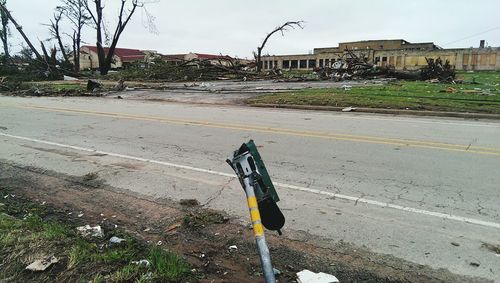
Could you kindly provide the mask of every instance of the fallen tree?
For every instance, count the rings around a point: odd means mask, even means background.
[[[359,79],[392,78],[408,80],[423,81],[432,80],[438,82],[454,82],[456,74],[454,67],[450,64],[448,60],[444,61],[440,58],[434,59],[430,58],[426,58],[427,65],[418,70],[396,70],[394,66],[390,65],[384,66],[378,66],[369,62],[365,56],[359,57],[350,50],[346,50],[344,54],[339,58],[330,66],[323,67],[316,70],[320,78],[324,80],[329,79],[339,81],[344,80]]]

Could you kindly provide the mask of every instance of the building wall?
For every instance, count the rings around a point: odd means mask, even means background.
[[[470,48],[466,49],[447,49],[425,50],[354,50],[353,53],[360,57],[366,57],[368,62],[381,66],[392,65],[399,70],[415,70],[427,65],[426,58],[431,58],[435,59],[440,58],[444,61],[447,60],[458,70],[500,70],[500,48]],[[344,55],[344,52],[334,48],[329,52],[324,52],[324,49],[314,54],[306,55],[291,55],[269,56],[262,56],[264,70],[273,68],[284,69],[313,70],[315,68],[329,66]],[[304,66],[304,60],[307,62]]]
[[[374,55],[378,66],[383,66],[385,62],[396,67],[396,69],[403,69],[412,70],[419,69],[427,64],[425,58],[430,58],[435,59],[440,58],[444,61],[447,60],[458,70],[500,70],[500,48],[471,48],[467,49],[446,49],[430,51],[408,51],[404,50],[384,51],[376,51]]]
[[[82,47],[80,50],[80,70],[95,69],[99,68],[99,62],[97,53],[92,51],[86,47]],[[118,56],[114,56],[114,63],[112,63],[112,69],[116,68],[120,68],[124,65],[123,64]]]

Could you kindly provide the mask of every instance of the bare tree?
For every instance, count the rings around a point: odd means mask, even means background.
[[[60,8],[62,7],[57,7],[53,17],[54,18],[50,20],[50,24],[48,24],[50,33],[51,33],[53,39],[57,40],[61,53],[65,62],[69,63],[70,61],[64,45],[62,40],[60,28],[60,24],[64,11]]]
[[[10,33],[8,27],[9,19],[7,15],[2,8],[1,10],[0,8],[0,15],[1,25],[0,34],[0,38],[2,42],[4,51],[4,59],[8,59],[10,55],[9,48],[8,38]],[[1,3],[4,7],[6,4],[6,0],[0,0],[0,5]]]
[[[80,51],[82,39],[82,31],[85,26],[90,24],[91,19],[92,19],[87,9],[87,0],[62,0],[62,6],[58,7],[63,13],[66,17],[71,23],[73,32],[70,36],[72,40],[73,52],[73,64],[75,72],[79,72],[80,68]]]
[[[10,12],[6,7],[5,3],[4,2],[0,2],[0,8],[1,10],[12,23],[21,35],[31,50],[38,60],[43,62],[45,60],[44,59],[41,55],[36,49],[24,32],[22,26],[19,25],[12,16]]]
[[[289,21],[280,26],[276,27],[274,30],[267,34],[261,45],[258,48],[257,46],[257,50],[256,54],[254,51],[255,60],[256,58],[257,70],[259,72],[261,72],[263,66],[262,65],[262,59],[261,61],[262,52],[270,37],[276,33],[281,31],[282,36],[284,36],[284,32],[289,30],[287,28],[291,28],[295,29],[295,27],[303,28],[304,21]]]
[[[105,29],[103,21],[103,12],[104,8],[102,0],[91,0],[95,3],[93,10],[88,4],[89,0],[86,3],[86,8],[92,19],[97,32],[97,42],[96,42],[100,71],[101,75],[106,75],[111,68],[113,60],[114,53],[118,43],[119,39],[136,10],[144,6],[144,2],[137,0],[121,0],[121,4],[118,19],[118,23],[111,39],[111,43],[106,53],[104,48],[103,39],[104,31]],[[125,11],[125,7],[128,2],[132,5],[127,14]]]

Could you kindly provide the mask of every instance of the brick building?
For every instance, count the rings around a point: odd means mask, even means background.
[[[449,60],[452,65],[458,70],[500,70],[500,48],[496,47],[485,47],[482,43],[480,48],[443,49],[431,42],[421,43],[412,43],[402,39],[395,40],[372,40],[340,43],[338,47],[316,48],[312,54],[262,56],[263,65],[264,69],[271,69],[275,68],[284,69],[311,70],[320,67],[330,66],[336,61],[345,55],[345,50],[348,49],[358,56],[364,58],[369,62],[379,66],[392,65],[397,69],[408,69],[406,70],[418,69],[427,64],[425,58],[440,58],[444,60]]]

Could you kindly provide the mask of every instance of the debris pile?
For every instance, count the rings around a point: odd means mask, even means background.
[[[438,82],[455,82],[455,70],[448,60],[444,61],[440,58],[434,59],[426,57],[427,65],[418,70],[396,70],[394,66],[390,65],[384,66],[378,66],[369,62],[366,57],[361,58],[348,49],[343,56],[334,62],[331,66],[318,69],[316,71],[320,78],[324,80],[332,80],[339,81],[361,79],[368,79],[389,78]]]
[[[194,60],[185,61],[179,64],[174,64],[161,61],[155,61],[145,68],[138,66],[131,67],[120,74],[121,77],[127,80],[135,80],[139,79],[148,80],[173,81],[189,81],[212,80],[224,80],[235,79],[244,80],[258,78],[264,76],[254,71],[246,65],[234,61],[229,59],[225,59],[216,64],[208,60],[192,59]]]

